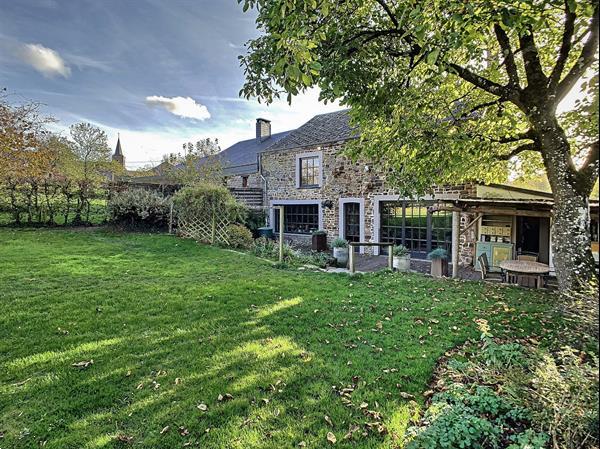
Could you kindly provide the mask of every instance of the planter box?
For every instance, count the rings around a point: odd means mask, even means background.
[[[431,259],[431,275],[438,278],[441,277],[448,277],[448,259]]]
[[[410,255],[405,255],[407,256],[394,256],[393,259],[393,268],[400,272],[409,272],[410,270],[411,259]]]
[[[349,256],[349,252],[348,248],[333,248],[333,255],[337,262],[338,266],[347,267]]]
[[[317,251],[322,252],[327,250],[327,235],[325,234],[317,234],[312,236],[311,248],[313,251]]]

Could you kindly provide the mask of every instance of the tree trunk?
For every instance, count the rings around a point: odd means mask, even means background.
[[[591,247],[589,197],[590,191],[588,187],[578,182],[577,171],[570,154],[570,145],[564,132],[554,117],[550,118],[545,117],[536,133],[539,140],[543,158],[554,199],[552,238],[553,259],[559,284],[560,291],[580,291],[588,289],[593,281],[597,281]]]

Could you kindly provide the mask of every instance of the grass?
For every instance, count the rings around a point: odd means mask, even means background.
[[[416,275],[381,274],[357,276],[281,270],[253,257],[163,235],[119,234],[101,230],[0,230],[0,448],[165,448],[188,447],[217,448],[294,448],[303,440],[308,448],[328,447],[327,432],[335,434],[338,448],[397,448],[411,416],[422,404],[437,359],[454,346],[480,335],[472,319],[489,318],[496,335],[519,337],[536,334],[543,342],[561,329],[550,313],[553,295],[470,282],[439,281]],[[379,412],[388,434],[382,435],[364,426],[377,420],[359,407]],[[346,404],[335,391],[354,383],[358,385]],[[352,424],[360,428],[351,438],[343,439]],[[94,359],[87,368],[75,368],[71,364]],[[234,398],[218,401],[218,396],[228,394]]]

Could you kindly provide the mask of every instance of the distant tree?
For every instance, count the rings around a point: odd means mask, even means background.
[[[74,221],[78,223],[82,222],[82,215],[85,211],[86,217],[86,222],[89,222],[90,200],[96,188],[106,179],[107,173],[111,167],[110,157],[111,151],[108,145],[108,141],[107,134],[99,128],[89,123],[78,123],[70,126],[70,136],[71,146],[76,159],[76,166],[74,175],[74,179],[77,186],[77,193],[78,199],[76,208]]]
[[[219,184],[223,182],[222,162],[219,156],[221,150],[217,139],[206,138],[197,141],[196,143],[189,142],[183,144],[183,153],[172,153],[162,158],[164,162],[169,162],[172,166],[166,170],[166,175],[175,182],[185,185],[191,185],[199,182],[204,183]]]
[[[354,144],[354,155],[369,157],[390,168],[398,186],[408,193],[417,194],[428,190],[432,185],[476,180],[489,181],[505,180],[507,171],[543,167],[554,195],[553,252],[561,290],[586,288],[596,277],[590,239],[588,198],[598,177],[598,70],[599,0],[491,0],[487,1],[437,0],[422,2],[411,0],[238,0],[244,7],[257,9],[256,23],[262,35],[247,44],[248,54],[241,57],[247,80],[240,94],[269,102],[286,92],[290,99],[310,86],[320,86],[322,99],[338,99],[352,107],[352,117],[361,130],[361,139]],[[557,114],[558,104],[579,84],[587,97],[565,116]]]

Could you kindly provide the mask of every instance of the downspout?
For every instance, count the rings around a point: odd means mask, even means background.
[[[267,192],[268,184],[267,179],[263,176],[262,169],[262,153],[258,153],[258,167],[260,179],[262,180],[264,188],[263,189],[263,209],[264,211],[267,207]],[[265,226],[268,226],[268,214],[265,214]]]

